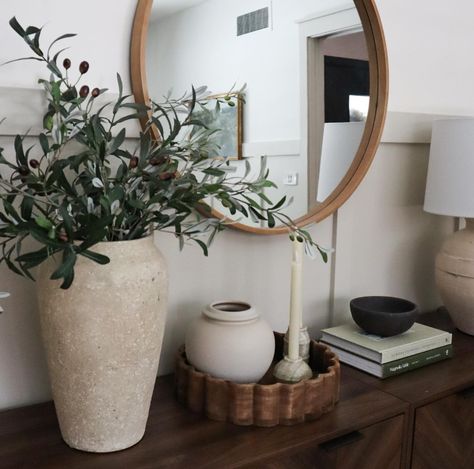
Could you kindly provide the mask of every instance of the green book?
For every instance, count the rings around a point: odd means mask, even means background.
[[[453,348],[451,344],[427,351],[404,358],[382,364],[374,362],[349,352],[330,345],[331,349],[338,355],[341,362],[352,366],[382,379],[400,374],[452,357],[453,353]]]
[[[389,337],[383,337],[369,334],[361,329],[354,323],[347,324],[322,330],[322,335],[321,340],[332,346],[334,346],[381,364],[404,358],[430,350],[444,346],[452,343],[452,334],[448,332],[433,328],[416,322],[409,330],[400,335]]]

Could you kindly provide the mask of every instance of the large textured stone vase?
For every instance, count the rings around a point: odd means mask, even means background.
[[[91,452],[110,452],[124,449],[137,443],[143,437],[156,376],[163,337],[167,302],[167,271],[164,258],[154,245],[152,236],[139,240],[101,243],[93,247],[93,251],[106,255],[112,260],[106,265],[99,265],[79,255],[75,268],[74,282],[68,290],[60,290],[60,282],[48,280],[58,260],[49,259],[42,265],[38,274],[37,286],[42,336],[46,352],[54,402],[63,439],[70,447]]]

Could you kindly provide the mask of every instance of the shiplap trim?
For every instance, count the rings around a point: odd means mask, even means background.
[[[308,33],[306,37],[320,37],[361,26],[360,18],[353,4],[344,5],[342,5],[333,9],[314,13],[296,21],[296,23]]]
[[[0,120],[5,119],[0,126],[0,135],[4,136],[23,135],[27,133],[31,136],[36,136],[43,131],[42,121],[47,105],[43,89],[12,87],[0,87]],[[131,138],[135,138],[139,136],[139,126],[138,121],[131,120],[124,123],[120,128],[125,127],[127,131],[127,137]],[[106,93],[96,99],[96,105],[101,106],[118,98],[118,94],[112,93]]]
[[[266,156],[272,157],[279,156],[300,156],[300,140],[280,140],[282,141],[254,142],[243,143],[243,157],[248,158]]]
[[[42,130],[41,124],[46,105],[44,92],[40,89],[13,87],[0,87],[0,120],[6,118],[0,126],[0,135],[6,136],[19,134],[23,134],[29,131],[29,135],[38,135]],[[431,114],[400,112],[394,112],[388,111],[382,139],[382,143],[417,143],[426,144],[430,142],[432,122],[438,119],[463,116],[443,114]],[[300,140],[286,140],[282,141],[262,142],[252,142],[244,143],[244,155],[248,157],[265,155],[272,156],[284,156],[299,155],[302,150]],[[139,134],[139,127],[138,122],[130,121],[126,123],[127,137],[136,138]],[[117,93],[107,93],[97,99],[98,106],[117,99]]]
[[[388,111],[381,142],[384,143],[412,143],[429,144],[431,140],[431,130],[433,121],[439,119],[454,117],[459,116],[436,114],[408,113],[406,112],[392,112]]]
[[[42,117],[46,108],[46,100],[44,94],[41,90],[24,88],[0,87],[0,119],[5,119],[0,127],[0,134],[7,136],[19,134],[24,134],[29,131],[29,135],[38,135],[42,130]]]

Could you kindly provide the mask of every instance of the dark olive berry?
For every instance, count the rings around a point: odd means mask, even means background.
[[[66,232],[62,227],[58,234],[58,238],[62,241],[66,242],[68,241],[68,237]]]
[[[95,97],[99,96],[100,92],[99,88],[94,88],[91,93],[94,98],[97,98]]]
[[[130,159],[129,167],[132,168],[132,169],[137,167],[138,165],[139,160],[138,157],[134,156]]]
[[[176,172],[164,172],[159,175],[160,180],[167,180],[174,179],[176,176]]]
[[[29,168],[26,166],[23,165],[19,167],[18,171],[21,176],[27,176],[30,172]]]
[[[154,157],[150,159],[149,163],[153,166],[154,166],[158,165],[163,162],[163,158],[155,157]]]
[[[89,63],[86,61],[82,61],[79,66],[79,70],[81,74],[86,74],[89,69]]]
[[[69,58],[65,58],[63,61],[63,66],[67,71],[71,66],[71,62]]]
[[[33,159],[29,161],[29,166],[30,164],[31,168],[35,169],[39,167],[40,165],[39,161],[35,159]]]
[[[80,97],[84,98],[88,96],[89,92],[89,87],[87,85],[83,85],[80,89],[79,93]]]

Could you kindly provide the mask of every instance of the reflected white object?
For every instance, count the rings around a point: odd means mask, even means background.
[[[366,121],[368,113],[369,106],[370,100],[370,96],[362,95],[349,95],[349,113],[351,122],[357,122]]]
[[[188,8],[191,8],[198,5],[202,3],[207,0],[161,0],[153,2],[152,8],[152,20],[157,20],[162,19],[169,16],[177,13]]]
[[[444,243],[436,259],[435,277],[437,286],[444,304],[447,308],[456,327],[466,333],[474,335],[474,186],[471,179],[474,172],[474,119],[442,119],[433,123],[429,163],[424,207],[425,211],[441,215],[466,217],[466,228],[451,235]]]
[[[321,159],[318,184],[317,201],[322,202],[328,197],[341,181],[352,163],[360,143],[363,131],[365,126],[365,122],[344,122],[340,123],[326,123],[324,126],[324,131],[322,144]]]
[[[6,292],[0,292],[0,299],[2,299],[6,298],[10,296],[10,293]],[[0,313],[4,312],[3,306],[2,308],[0,305]]]

